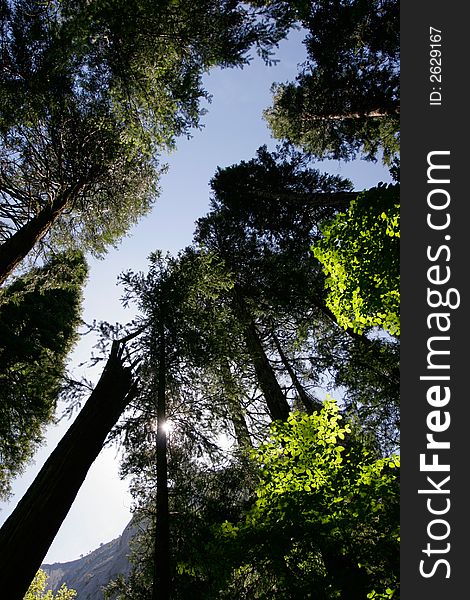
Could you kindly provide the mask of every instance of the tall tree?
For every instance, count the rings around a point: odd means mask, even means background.
[[[73,55],[72,40],[64,37],[65,22],[62,18],[60,8],[52,3],[45,5],[21,0],[8,4],[9,11],[3,15],[2,44],[6,66],[2,73],[1,87],[5,118],[1,122],[0,225],[0,282],[4,281],[30,252],[42,242],[54,243],[56,247],[80,246],[84,249],[102,253],[107,245],[116,241],[138,217],[149,209],[154,192],[156,171],[148,152],[125,141],[128,128],[114,113],[107,93],[93,77],[93,72],[86,70],[80,55]]]
[[[87,265],[80,252],[55,256],[43,267],[33,269],[0,291],[0,490],[3,495],[8,491],[10,479],[20,472],[42,439],[45,426],[53,420],[57,400],[63,386],[66,358],[76,340],[81,311],[82,289],[87,273]]]
[[[316,231],[315,222],[333,214],[337,208],[347,206],[350,199],[350,182],[322,174],[315,170],[304,168],[300,157],[290,163],[270,154],[263,146],[258,152],[257,158],[217,172],[211,183],[214,195],[211,201],[212,212],[197,222],[196,243],[221,257],[227,270],[235,275],[235,283],[232,293],[232,310],[242,325],[245,344],[254,366],[258,382],[263,392],[271,419],[286,420],[290,407],[270,359],[265,339],[271,328],[269,324],[283,314],[297,314],[300,306],[307,307],[304,297],[305,277],[310,277],[312,261],[306,250]]]
[[[167,438],[166,383],[166,367],[167,357],[165,337],[165,321],[161,311],[158,319],[157,356],[157,380],[156,413],[157,422],[156,441],[156,460],[157,476],[156,509],[155,545],[154,554],[154,574],[152,590],[152,600],[168,600],[170,596],[170,538],[168,492]]]
[[[213,313],[210,303],[217,300],[219,292],[232,284],[226,275],[219,277],[217,266],[209,256],[198,255],[189,250],[175,258],[155,253],[152,257],[148,275],[126,273],[122,278],[126,286],[126,302],[135,301],[141,311],[145,330],[139,341],[139,352],[141,357],[140,376],[143,388],[133,417],[123,428],[126,446],[131,451],[126,470],[137,475],[141,485],[145,477],[152,481],[156,494],[150,494],[155,504],[152,529],[154,533],[151,598],[172,598],[170,583],[174,578],[175,571],[173,541],[170,537],[169,493],[167,425],[169,419],[175,429],[181,429],[181,437],[193,438],[197,421],[201,419],[199,437],[206,446],[214,433],[204,429],[204,417],[210,419],[210,409],[200,391],[202,384],[200,371],[210,367],[205,362],[211,363],[217,343],[207,324]]]
[[[0,83],[0,97],[5,108],[0,124],[0,284],[38,244],[76,245],[101,254],[109,244],[115,243],[141,215],[147,212],[155,198],[158,169],[155,161],[162,150],[174,146],[177,135],[186,134],[199,123],[201,100],[208,97],[202,85],[202,74],[213,66],[239,66],[249,62],[248,50],[254,45],[268,61],[271,48],[286,32],[271,19],[258,19],[257,11],[239,3],[205,0],[196,4],[183,0],[161,3],[144,0],[101,2],[67,1],[42,4],[31,0],[2,1],[2,67]]]
[[[335,316],[326,303],[325,278],[321,264],[313,257],[310,247],[321,240],[323,227],[334,215],[344,211],[357,196],[347,181],[325,175],[307,167],[301,155],[289,161],[260,148],[257,158],[218,171],[211,184],[214,193],[211,203],[212,211],[197,223],[195,242],[222,257],[226,267],[235,277],[234,291],[243,299],[245,321],[249,315],[262,347],[264,357],[286,398],[288,389],[292,390],[291,400],[306,398],[299,386],[301,380],[310,388],[309,395],[314,397],[316,388],[333,384],[344,386],[343,395],[355,394],[372,402],[371,411],[389,410],[388,427],[396,422],[399,379],[397,357],[393,344],[386,340],[373,340],[355,333],[351,327],[342,332]],[[360,368],[364,376],[357,379],[346,374],[345,364],[352,372]]]
[[[124,352],[124,343],[115,341],[101,377],[80,413],[45,463],[37,476],[12,513],[0,529],[0,552],[3,558],[0,568],[5,594],[12,600],[22,600],[71,506],[92,464],[98,455],[109,433],[125,409],[137,394],[137,386],[131,368],[125,365],[123,356]],[[34,531],[33,540],[30,534]]]
[[[274,106],[266,111],[265,115],[275,137],[300,147],[318,158],[351,159],[360,154],[372,161],[382,152],[385,164],[391,164],[399,151],[399,4],[396,0],[356,0],[352,2],[340,0],[321,0],[317,2],[295,2],[286,7],[283,2],[277,3],[307,30],[306,45],[308,57],[294,83],[274,85]]]

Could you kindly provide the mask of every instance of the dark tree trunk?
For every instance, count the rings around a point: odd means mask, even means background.
[[[169,525],[168,484],[167,457],[167,433],[165,428],[166,418],[166,348],[164,327],[161,322],[159,330],[157,402],[157,428],[156,451],[157,483],[156,508],[156,524],[154,558],[154,575],[152,591],[152,600],[170,600],[170,548]]]
[[[287,371],[297,393],[299,399],[303,405],[307,414],[312,414],[321,409],[321,403],[313,399],[305,390],[302,386],[293,368],[283,350],[279,340],[275,333],[273,331],[271,335],[274,341],[276,349],[286,370]]]
[[[133,380],[131,369],[122,365],[122,350],[118,342],[114,342],[111,353],[100,379],[82,410],[50,456],[14,511],[0,529],[0,567],[2,586],[2,595],[9,600],[22,600],[70,508],[92,464],[97,457],[107,436],[128,404],[137,393],[137,385]]]
[[[52,202],[47,204],[42,210],[4,242],[0,245],[0,286],[7,278],[23,260],[37,243],[43,238],[71,201],[74,196],[78,193],[81,186],[77,184],[76,188],[67,191],[61,194]]]
[[[278,382],[276,376],[262,345],[256,326],[248,311],[243,298],[238,289],[235,289],[235,309],[243,325],[245,342],[254,367],[259,384],[265,398],[269,414],[273,420],[287,420],[290,411],[290,407]]]
[[[399,116],[400,112],[400,107],[395,104],[392,106],[384,109],[370,109],[367,111],[353,112],[342,114],[327,114],[319,115],[321,114],[304,113],[304,120],[313,121],[340,121],[373,118],[386,118],[394,116]]]

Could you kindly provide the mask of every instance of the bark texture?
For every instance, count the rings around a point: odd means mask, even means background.
[[[41,565],[86,476],[89,469],[103,447],[104,441],[126,407],[137,393],[137,385],[129,368],[124,366],[122,360],[122,348],[118,342],[114,342],[111,353],[101,377],[91,395],[73,423],[50,456],[17,506],[0,530],[0,575],[4,597],[10,600],[22,600],[30,584]]]
[[[269,414],[273,420],[287,420],[290,410],[289,405],[276,377],[274,370],[267,356],[263,346],[255,324],[249,313],[243,298],[237,289],[236,292],[234,305],[244,329],[244,336],[247,349],[252,361],[260,387],[265,398]]]
[[[74,189],[65,191],[48,204],[4,242],[0,245],[0,286],[7,279],[20,264],[33,248],[47,233],[80,190],[81,184],[78,184]]]
[[[301,384],[294,370],[282,348],[279,340],[276,334],[272,331],[272,337],[277,351],[285,368],[288,373],[296,391],[298,397],[304,407],[305,411],[310,415],[321,409],[322,405],[321,403],[308,394]]]

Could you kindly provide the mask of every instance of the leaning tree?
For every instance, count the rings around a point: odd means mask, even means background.
[[[55,1],[42,4],[32,0],[1,1],[2,68],[0,76],[1,117],[0,124],[0,282],[4,281],[32,250],[75,246],[100,254],[123,235],[151,206],[155,198],[159,172],[158,159],[163,151],[174,146],[177,136],[186,135],[199,124],[202,102],[209,97],[202,84],[202,74],[214,66],[240,66],[249,63],[249,50],[254,46],[267,61],[273,47],[286,32],[286,26],[244,4],[211,0],[195,3],[186,0],[164,3],[145,1],[119,2]]]

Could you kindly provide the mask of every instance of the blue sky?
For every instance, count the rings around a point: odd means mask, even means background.
[[[84,297],[84,318],[86,322],[105,320],[111,322],[126,322],[133,318],[133,312],[120,306],[121,289],[117,285],[117,276],[124,270],[146,271],[148,254],[158,249],[175,254],[192,241],[195,220],[208,212],[210,195],[209,182],[218,166],[223,167],[253,158],[259,146],[266,144],[274,150],[275,144],[262,117],[262,112],[271,102],[270,88],[273,82],[282,82],[294,79],[298,64],[305,59],[305,50],[301,43],[302,35],[296,31],[288,41],[282,43],[276,57],[281,60],[277,66],[268,68],[258,59],[245,69],[215,70],[205,77],[206,87],[214,98],[202,120],[206,127],[196,132],[190,140],[180,139],[176,151],[168,158],[169,170],[161,179],[162,192],[151,213],[140,221],[116,249],[112,249],[104,260],[90,260],[90,274]],[[118,449],[111,447],[104,450],[92,467],[82,488],[50,549],[45,562],[62,562],[73,560],[118,536],[130,519],[131,500],[126,481],[120,481],[118,475]],[[391,181],[388,172],[381,165],[358,161],[350,163],[324,161],[317,164],[318,169],[352,179],[355,189],[360,190],[376,185],[380,181]],[[1,503],[0,524],[9,515],[71,422],[64,420],[48,430],[47,442],[37,453],[35,461],[14,484],[14,495],[9,503]],[[80,341],[71,358],[71,366],[77,365],[89,358],[94,339],[86,337]],[[86,376],[94,381],[99,371],[93,371]],[[77,374],[85,372],[77,368]]]

